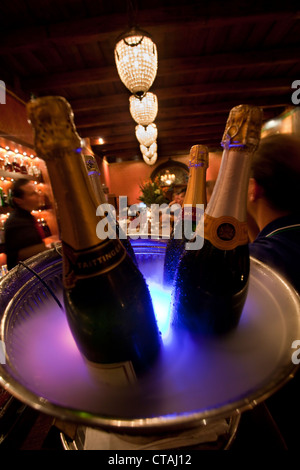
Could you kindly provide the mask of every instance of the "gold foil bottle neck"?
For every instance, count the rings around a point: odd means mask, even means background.
[[[206,197],[206,171],[208,167],[209,153],[207,147],[202,145],[196,145],[190,148],[189,175],[188,183],[184,200],[184,205],[191,205],[195,208],[197,204],[204,204],[205,207],[207,202]]]
[[[190,157],[189,166],[190,168],[204,166],[207,168],[208,166],[209,153],[207,147],[203,145],[195,145],[191,147],[190,152]]]
[[[34,99],[27,104],[27,109],[29,121],[34,129],[34,138],[36,151],[40,157],[45,160],[55,158],[55,149],[76,150],[81,148],[81,140],[76,131],[73,118],[73,113],[70,105],[63,97],[57,96],[50,96]]]
[[[258,107],[247,105],[240,105],[233,108],[230,112],[227,121],[221,144],[224,148],[247,148],[253,151],[257,148],[260,141],[262,121],[262,110]]]

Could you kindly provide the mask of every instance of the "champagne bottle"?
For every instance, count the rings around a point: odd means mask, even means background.
[[[5,155],[5,162],[4,167],[5,171],[7,171],[12,172],[13,170],[13,165],[8,155]]]
[[[92,189],[94,191],[95,195],[98,200],[98,205],[107,203],[101,184],[100,175],[100,171],[96,160],[94,156],[88,148],[89,151],[87,153],[86,151],[82,152],[82,156],[86,170],[88,174]],[[120,226],[118,222],[115,217],[114,223],[116,231],[116,234],[119,238],[121,242],[137,266],[137,260],[132,246],[128,238]]]
[[[43,230],[45,237],[46,238],[51,236],[51,232],[50,228],[48,224],[44,218],[41,218],[40,220],[40,224]]]
[[[27,168],[25,164],[23,157],[21,160],[20,167],[20,172],[23,174],[28,174]]]
[[[21,172],[20,165],[20,164],[17,157],[15,155],[15,157],[12,164],[13,168],[13,172],[17,172],[17,173]]]
[[[64,303],[69,326],[78,347],[91,370],[95,370],[109,381],[134,379],[136,375],[142,374],[156,357],[160,347],[160,337],[148,288],[142,275],[135,265],[118,238],[109,238],[111,228],[107,225],[108,237],[101,239],[97,236],[96,228],[102,219],[96,216],[98,201],[91,187],[81,154],[81,142],[74,125],[70,104],[62,97],[42,97],[27,104],[29,119],[35,132],[35,147],[38,155],[46,161],[48,171],[57,207],[60,236],[62,243]]]
[[[6,206],[5,194],[3,189],[4,188],[0,187],[0,206],[4,207],[5,206]]]
[[[202,205],[205,210],[207,202],[206,193],[206,173],[208,166],[208,147],[201,145],[196,145],[191,148],[189,166],[190,170],[188,183],[181,214],[181,219],[176,223],[173,231],[171,234],[167,244],[164,265],[164,282],[165,286],[169,286],[173,284],[176,269],[181,255],[185,249],[186,242],[190,241],[191,235],[186,234],[185,221],[190,222],[189,225],[192,232],[196,231],[196,222],[198,217],[197,210],[200,212],[201,208],[196,205]]]
[[[262,119],[262,114],[260,108],[241,105],[232,109],[229,115],[222,141],[223,151],[220,169],[214,190],[205,212],[204,221],[204,239],[202,249],[186,251],[180,261],[176,275],[174,297],[174,321],[187,326],[194,331],[222,334],[230,331],[238,325],[244,304],[247,296],[249,275],[249,260],[247,222],[247,197],[249,174],[252,156],[259,143]]]

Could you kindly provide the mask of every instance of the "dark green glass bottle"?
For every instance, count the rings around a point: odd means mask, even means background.
[[[89,146],[88,147],[85,141],[85,146],[82,155],[83,160],[91,185],[91,187],[94,192],[99,204],[107,204],[106,198],[101,185],[100,174],[100,170],[98,166],[97,162]],[[137,266],[138,264],[134,251],[128,236],[122,229],[116,217],[112,216],[112,228],[114,228],[116,232],[116,236],[118,237],[128,253],[131,257]]]
[[[248,291],[249,273],[249,261],[247,221],[247,197],[249,174],[252,156],[259,143],[261,130],[262,114],[259,108],[241,105],[232,109],[229,116],[223,138],[222,144],[224,148],[221,165],[214,190],[205,212],[204,223],[201,228],[204,237],[202,249],[186,251],[181,258],[176,275],[174,294],[174,321],[179,324],[184,325],[193,331],[216,333],[220,334],[228,332],[238,325]]]
[[[46,161],[48,171],[57,208],[60,237],[62,242],[64,299],[66,314],[70,328],[78,347],[89,366],[108,382],[127,383],[147,370],[158,354],[160,346],[160,337],[149,291],[142,275],[118,238],[114,238],[110,228],[107,224],[108,236],[104,239],[98,239],[98,224],[104,219],[95,215],[99,202],[91,188],[90,183],[82,157],[80,139],[75,129],[71,107],[63,97],[43,97],[30,102],[27,106],[29,118],[35,132],[35,145],[38,156]]]
[[[175,272],[181,256],[185,249],[185,244],[191,240],[192,233],[194,233],[196,229],[197,220],[201,218],[201,213],[205,208],[207,203],[206,190],[206,173],[208,166],[208,147],[201,145],[195,145],[190,149],[189,172],[189,178],[180,218],[171,234],[167,244],[164,265],[163,281],[165,286],[171,286],[174,280]],[[187,233],[185,221],[188,223],[191,233]]]

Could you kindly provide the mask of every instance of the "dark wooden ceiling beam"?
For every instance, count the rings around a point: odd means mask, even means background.
[[[191,146],[198,144],[206,145],[212,151],[222,151],[222,148],[220,144],[220,137],[217,133],[216,135],[211,135],[209,141],[206,136],[193,136],[189,139],[178,140],[175,146],[173,141],[158,143],[158,159],[161,156],[169,156],[189,154]],[[130,160],[137,156],[143,157],[138,144],[121,147],[117,144],[112,144],[107,150],[101,146],[92,144],[92,148],[96,154],[102,157],[106,156],[116,157],[122,160]]]
[[[219,102],[212,105],[204,106],[202,112],[200,108],[199,114],[212,113],[218,112],[218,107],[224,111],[228,111],[232,107],[242,103],[248,93],[253,96],[250,100],[255,105],[263,106],[264,100],[267,100],[267,107],[289,104],[280,98],[283,93],[286,98],[291,95],[291,90],[292,78],[285,78],[283,79],[245,81],[218,83],[202,83],[195,85],[191,85],[167,88],[156,90],[159,106],[159,110],[164,101],[176,98],[203,97],[216,94],[226,96],[231,96],[236,95],[236,100],[231,99],[229,104],[225,108],[223,103]],[[92,103],[100,109],[106,109],[102,114],[103,122],[107,119],[107,108],[118,109],[126,103],[128,111],[128,119],[130,119],[129,106],[129,95],[117,94],[116,95],[106,96],[92,100],[88,99],[84,100],[85,104],[80,100],[81,105],[75,100],[71,100],[71,106],[75,113],[75,122],[78,127],[88,125],[97,120],[99,116],[94,118],[89,114],[86,118],[86,122],[80,115],[76,116],[76,110],[80,106],[84,106],[86,110],[91,106],[96,109]],[[116,122],[118,113],[114,113],[113,122]],[[263,94],[263,96],[257,96],[257,94]],[[165,116],[168,113],[165,108]],[[276,95],[280,95],[277,99]],[[134,126],[134,121],[132,120]]]
[[[197,0],[175,1],[166,6],[156,1],[149,9],[144,1],[137,19],[141,27],[151,33],[158,48],[159,60],[157,77],[151,89],[158,97],[159,112],[156,121],[158,129],[158,156],[186,154],[192,145],[198,143],[219,148],[229,111],[238,104],[247,103],[262,106],[266,120],[278,115],[291,104],[292,84],[299,73],[299,6],[292,0],[268,5],[258,0],[237,4],[237,0],[204,2]],[[96,5],[72,0],[58,2],[55,9],[49,3],[35,15],[23,19],[24,28],[19,27],[23,18],[21,7],[29,14],[28,0],[19,0],[17,10],[11,1],[10,16],[0,32],[0,55],[4,70],[2,79],[18,93],[23,91],[26,102],[31,92],[39,97],[48,94],[65,96],[70,102],[74,112],[76,126],[80,135],[91,139],[93,145],[97,144],[97,136],[105,140],[104,146],[95,145],[101,154],[122,159],[141,158],[139,144],[135,136],[135,123],[130,114],[129,107],[130,93],[120,81],[114,62],[113,51],[117,36],[127,28],[126,2],[118,1],[116,10],[101,2]],[[117,11],[108,15],[101,15],[102,11]],[[67,8],[73,8],[72,15],[68,15]],[[14,12],[18,23],[13,23]]]
[[[158,77],[167,77],[176,73],[176,75],[195,74],[199,72],[222,71],[236,69],[259,68],[267,65],[296,64],[299,62],[299,48],[288,47],[284,48],[259,51],[235,52],[224,54],[218,54],[196,57],[176,58],[159,61]],[[49,74],[28,79],[23,79],[22,83],[23,89],[35,92],[41,92],[47,90],[55,90],[61,88],[68,88],[76,86],[84,86],[116,82],[121,82],[115,66],[107,66],[88,69],[78,70],[62,73]]]
[[[299,63],[299,47],[290,47],[276,49],[252,50],[240,52],[234,52],[193,57],[188,57],[162,60],[158,62],[159,67],[158,72],[160,76],[166,76],[174,74],[174,70],[178,74],[186,74],[201,72],[209,72],[213,70],[231,70],[235,69],[260,67],[268,65],[278,65],[292,63]]]
[[[175,97],[185,98],[196,97],[207,97],[210,95],[222,95],[223,97],[236,95],[240,95],[242,99],[248,93],[253,95],[254,97],[256,93],[271,94],[278,94],[291,92],[291,85],[294,79],[289,77],[281,78],[275,78],[271,77],[260,80],[244,80],[220,82],[198,83],[195,85],[188,85],[166,88],[162,88],[157,90],[153,87],[158,99],[158,103],[163,100],[169,100]],[[275,95],[273,100],[276,101]]]
[[[228,112],[215,118],[199,119],[176,119],[176,116],[171,120],[163,122],[158,126],[158,140],[169,137],[175,142],[179,136],[200,135],[208,135],[217,131],[221,135],[224,130],[228,116]],[[101,127],[77,128],[81,137],[90,137],[93,142],[101,137],[103,138],[105,142],[104,146],[109,145],[112,141],[122,143],[136,141],[135,130],[135,124],[130,123],[126,125],[120,125]],[[264,113],[264,121],[268,120],[278,115],[270,110],[269,112]]]
[[[192,145],[199,143],[205,144],[209,147],[220,148],[220,144],[223,134],[228,114],[224,114],[223,118],[219,123],[215,121],[214,125],[208,125],[205,123],[198,123],[192,122],[183,126],[176,127],[176,121],[170,124],[164,129],[159,130],[157,142],[160,154],[164,155],[168,146],[181,152],[184,148],[188,148]],[[134,126],[128,126],[120,128],[114,129],[105,128],[100,133],[98,128],[85,130],[81,134],[82,137],[89,137],[92,146],[96,146],[99,152],[103,155],[116,155],[123,159],[132,158],[136,153],[140,151],[140,145],[134,133]],[[99,146],[98,140],[95,136],[99,137],[101,135],[104,139],[104,144]],[[272,118],[272,112],[267,117]]]
[[[185,127],[187,124],[191,126],[199,125],[202,122],[208,125],[215,125],[221,122],[224,122],[224,115],[227,115],[223,113],[221,115],[205,117],[204,119],[191,119],[187,120],[179,114],[175,115],[171,113],[168,115],[169,119],[163,120],[160,121],[159,128],[162,130],[169,128],[169,126],[176,128]],[[91,127],[98,125],[103,125],[103,128],[108,127],[114,122],[112,121],[105,125],[105,116],[102,124],[97,117],[90,116],[89,118],[85,118],[82,124],[81,120],[75,119],[76,128],[81,129]],[[137,125],[134,120],[131,118],[129,113],[126,121],[120,121],[117,114],[115,118],[114,125],[115,128],[123,129],[125,130],[135,128]]]
[[[134,126],[123,126],[125,127],[105,128],[100,129],[98,128],[90,128],[79,131],[80,137],[90,137],[92,141],[94,137],[96,140],[102,137],[105,143],[103,146],[109,145],[113,142],[122,143],[137,141],[135,134],[135,130]],[[164,129],[158,129],[158,139],[162,139],[165,137],[172,137],[175,142],[179,136],[190,135],[199,135],[203,134],[207,135],[210,131],[213,132],[216,130],[221,132],[224,131],[227,116],[217,125],[213,126],[200,125],[196,126],[188,125],[188,122],[186,128],[177,128],[173,127]]]
[[[220,127],[210,131],[201,133],[196,131],[188,133],[182,133],[176,136],[175,145],[174,144],[174,135],[170,132],[166,132],[163,138],[158,139],[157,143],[158,149],[162,149],[168,146],[173,146],[173,150],[180,148],[182,146],[189,145],[191,141],[195,142],[196,141],[207,142],[216,141],[220,144],[224,131],[224,127]],[[93,146],[97,145],[100,150],[104,153],[121,153],[133,149],[138,150],[140,149],[140,145],[137,139],[131,139],[126,142],[123,140],[119,142],[117,138],[112,140],[110,144],[106,146],[106,144],[99,146],[97,142],[91,139],[91,145]]]
[[[205,123],[196,123],[193,121],[187,121],[184,127],[176,124],[176,120],[170,122],[163,128],[158,128],[158,139],[161,139],[165,137],[172,137],[175,141],[179,135],[206,134],[213,132],[217,129],[218,132],[224,130],[228,114],[225,114],[217,123],[217,120],[213,126]],[[82,130],[78,129],[78,131],[81,137],[89,137],[90,135],[91,140],[95,139],[97,140],[101,136],[106,144],[113,141],[118,142],[125,142],[136,141],[135,130],[135,126],[130,124],[126,126],[105,127],[101,128],[96,127]]]
[[[100,97],[96,97],[92,99],[87,98],[71,100],[69,101],[76,116],[83,117],[85,112],[95,111],[101,108],[101,112],[105,113],[107,109],[112,108],[121,114],[126,113],[128,116],[129,110],[129,94],[120,94],[116,95],[111,95]],[[167,117],[170,112],[182,115],[191,114],[208,114],[227,111],[236,105],[236,101],[229,100],[219,101],[217,103],[213,102],[209,104],[201,105],[192,105],[175,108],[167,108],[162,106],[164,99],[163,100],[164,95],[161,93],[158,110],[158,115],[159,119]],[[291,103],[291,91],[290,87],[286,87],[286,93],[276,97],[275,103],[273,95],[266,95],[248,98],[247,103],[267,108],[280,106],[284,106]]]
[[[169,120],[163,121],[157,124],[158,134],[159,137],[165,136],[165,133],[169,130],[172,135],[176,130],[176,135],[183,133],[187,133],[188,134],[194,132],[194,129],[200,133],[203,128],[205,133],[210,128],[214,129],[218,126],[223,126],[224,129],[228,116],[227,112],[214,117],[207,117],[203,119],[188,118],[184,119],[174,116],[174,118]],[[95,135],[104,139],[120,137],[121,139],[130,140],[130,136],[135,134],[135,124],[130,122],[123,125],[115,124],[115,126],[92,127],[80,129],[77,125],[77,128],[81,135],[86,134]],[[264,113],[264,121],[268,120],[277,115],[274,111],[270,110]],[[175,140],[176,136],[174,136]]]
[[[228,116],[228,112],[218,118],[214,119],[201,121],[197,120],[176,120],[176,118],[172,121],[166,122],[164,126],[158,126],[158,141],[168,138],[172,138],[174,144],[179,138],[186,137],[193,135],[199,135],[197,136],[219,133],[220,137],[223,135],[224,130]],[[104,142],[103,148],[105,148],[113,143],[121,144],[133,142],[137,141],[135,134],[135,125],[130,125],[110,127],[97,128],[99,127],[78,130],[81,137],[90,137],[92,143],[96,143],[100,136],[103,138]],[[270,113],[265,116],[266,121],[274,117],[274,113]]]
[[[178,123],[177,128],[182,121],[182,125],[186,125],[186,122],[181,120],[184,118],[195,119],[203,117],[205,123],[209,121],[211,115],[220,115],[228,114],[230,110],[238,104],[236,100],[222,103],[214,103],[210,105],[184,106],[176,106],[161,107],[156,118],[155,123],[161,127],[169,124],[170,118]],[[104,126],[116,125],[116,123],[126,125],[130,124],[136,126],[137,124],[133,119],[129,110],[122,112],[118,112],[106,113],[102,112],[85,115],[75,114],[75,123],[77,128],[81,129],[99,126]],[[275,114],[281,112],[284,107],[288,106],[291,97],[287,95],[286,100],[280,99],[275,102],[268,103],[268,98],[260,99],[251,98],[246,100],[247,104],[251,104],[262,108],[267,111],[273,109]],[[215,117],[212,122],[217,122]]]
[[[74,112],[89,111],[100,109],[104,112],[110,108],[116,109],[117,106],[119,110],[120,109],[125,108],[129,110],[129,101],[130,93],[125,91],[124,93],[114,94],[112,95],[96,96],[93,98],[85,98],[69,99],[70,103]]]
[[[298,10],[284,3],[279,10],[273,11],[263,11],[251,12],[251,5],[247,7],[247,12],[243,14],[233,8],[226,2],[224,6],[224,14],[214,15],[218,8],[211,12],[208,4],[202,4],[191,5],[185,4],[183,8],[177,7],[165,7],[139,11],[138,22],[144,30],[148,28],[153,36],[161,34],[161,27],[166,33],[175,32],[179,34],[182,29],[190,28],[203,29],[221,27],[239,24],[279,21],[292,21],[300,17]],[[92,18],[83,18],[79,20],[72,20],[45,26],[33,26],[20,28],[16,31],[5,31],[0,36],[0,54],[19,52],[30,49],[44,48],[53,45],[72,45],[83,44],[95,41],[107,41],[113,34],[117,38],[120,33],[127,29],[127,19],[126,14],[117,13],[113,15],[104,15]],[[223,6],[221,2],[219,12]],[[166,16],[169,22],[165,21]]]
[[[157,122],[161,122],[163,119],[167,119],[173,116],[178,116],[179,118],[186,117],[206,116],[227,113],[238,104],[236,100],[227,101],[201,105],[191,105],[161,107],[158,112]],[[254,97],[245,99],[246,104],[258,106],[265,110],[272,109],[281,109],[289,105],[291,101],[290,95],[278,97],[276,103],[274,103],[274,98],[266,96],[264,97]]]

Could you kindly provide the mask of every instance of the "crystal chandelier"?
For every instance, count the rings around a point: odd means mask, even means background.
[[[130,112],[132,117],[136,123],[141,125],[146,126],[154,122],[157,115],[158,109],[158,104],[156,95],[150,92],[148,92],[141,98],[134,95],[131,95],[129,99],[130,103]]]
[[[145,162],[149,165],[154,165],[157,160],[157,152],[156,152],[151,156],[149,157],[143,154],[143,158]]]
[[[141,125],[137,125],[135,129],[136,136],[138,141],[139,141],[140,145],[144,145],[146,147],[150,147],[150,145],[154,143],[157,139],[158,132],[155,123],[153,123],[145,127]]]
[[[148,165],[152,165],[156,162],[157,158],[157,144],[158,143],[154,142],[148,147],[144,146],[145,145],[140,145],[140,149],[144,160]]]
[[[166,185],[170,185],[175,182],[175,174],[170,174],[169,170],[166,170],[165,174],[160,177],[161,182]]]
[[[147,156],[149,158],[154,155],[157,151],[157,144],[158,143],[154,142],[148,147],[144,146],[145,145],[140,145],[140,149],[143,155]]]
[[[114,53],[117,70],[121,80],[125,86],[129,89],[131,93],[142,97],[151,87],[156,77],[158,60],[157,55],[157,48],[150,35],[146,32],[135,27],[132,27],[129,31],[122,34],[117,40]]]

